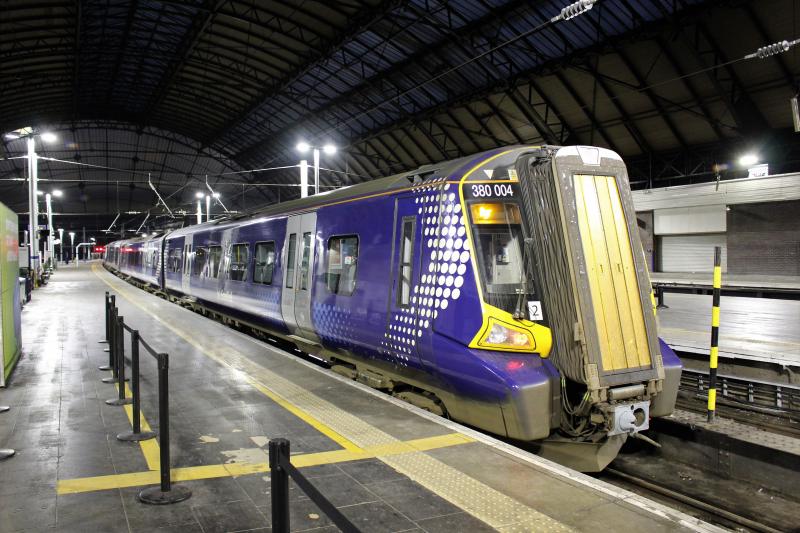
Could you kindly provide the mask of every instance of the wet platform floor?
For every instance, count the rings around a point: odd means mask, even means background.
[[[0,463],[0,533],[23,531],[178,531],[185,532],[270,531],[269,476],[266,450],[269,439],[281,437],[291,441],[292,461],[362,531],[596,531],[598,523],[608,530],[712,531],[716,528],[656,503],[559,466],[396,401],[316,367],[271,346],[139,290],[94,265],[59,270],[23,311],[23,356],[6,389],[0,389],[0,404],[12,405],[11,411],[0,415],[0,447],[16,448],[17,456]],[[109,374],[96,369],[108,359],[98,341],[103,333],[103,292],[116,293],[120,314],[156,349],[170,354],[170,420],[173,479],[193,490],[191,499],[169,506],[145,506],[135,497],[142,488],[158,484],[158,439],[139,444],[118,441],[115,436],[130,429],[130,409],[105,405],[105,400],[116,396],[116,388],[99,380]],[[324,515],[293,483],[290,491],[292,531],[336,531]],[[142,351],[142,418],[150,426],[157,427],[156,363]]]

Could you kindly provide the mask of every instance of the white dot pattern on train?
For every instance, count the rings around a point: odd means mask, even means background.
[[[398,364],[407,366],[417,345],[424,333],[431,330],[434,320],[460,298],[470,257],[470,247],[466,234],[465,215],[462,210],[456,186],[445,182],[445,178],[432,178],[413,190],[415,204],[417,208],[417,220],[421,222],[422,254],[422,270],[417,276],[412,290],[411,305],[391,314],[388,329],[381,344],[382,353],[389,356]]]

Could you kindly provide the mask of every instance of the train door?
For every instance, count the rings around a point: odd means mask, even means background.
[[[422,218],[418,217],[420,206],[411,195],[396,199],[392,261],[393,282],[390,291],[386,346],[389,352],[394,353],[396,357],[419,364],[419,347],[421,326],[424,321],[421,300],[424,296],[420,291],[420,278]]]
[[[281,308],[284,321],[289,329],[294,335],[318,343],[318,338],[314,331],[311,319],[311,289],[313,285],[314,275],[313,271],[316,243],[316,213],[307,213],[289,217],[287,221],[287,230],[284,244],[283,263],[284,278],[282,287]]]
[[[192,241],[192,235],[186,235],[183,248],[183,264],[181,282],[181,286],[183,294],[189,294],[190,288],[190,279],[192,263],[191,259]]]

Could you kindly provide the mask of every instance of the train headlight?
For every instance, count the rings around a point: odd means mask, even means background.
[[[478,344],[482,347],[489,348],[495,348],[515,350],[534,350],[535,344],[532,335],[527,331],[521,328],[517,328],[509,324],[503,323],[490,319],[490,326],[484,336]]]

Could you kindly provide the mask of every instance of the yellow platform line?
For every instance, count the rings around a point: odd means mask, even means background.
[[[138,443],[143,454],[149,470],[159,470],[160,466],[160,449],[159,444],[155,437],[151,439],[142,441]],[[144,415],[143,411],[140,408],[140,424],[142,432],[150,432],[152,430]],[[123,405],[124,409],[130,424],[133,428],[133,405]],[[132,392],[127,383],[125,385],[126,397],[132,397]],[[118,392],[119,389],[118,383],[114,384]]]
[[[401,442],[390,446],[379,446],[359,451],[339,450],[291,456],[291,462],[295,467],[300,468],[374,458],[380,456],[386,456],[413,453],[469,443],[474,441],[470,437],[456,433]],[[57,484],[57,494],[62,495],[151,485],[160,483],[159,471],[149,471],[61,480]],[[268,463],[228,463],[222,464],[177,468],[171,469],[171,480],[175,482],[238,476],[269,472]]]
[[[107,285],[122,295],[131,303],[139,308],[203,353],[224,366],[228,367],[258,390],[302,420],[347,450],[352,451],[361,451],[360,447],[307,412],[299,408],[287,399],[262,383],[236,368],[214,351],[210,350],[208,346],[201,343],[180,329],[163,320],[138,302],[127,295],[127,287],[123,290],[108,281],[98,274],[99,267],[95,264],[91,268],[97,276]]]

